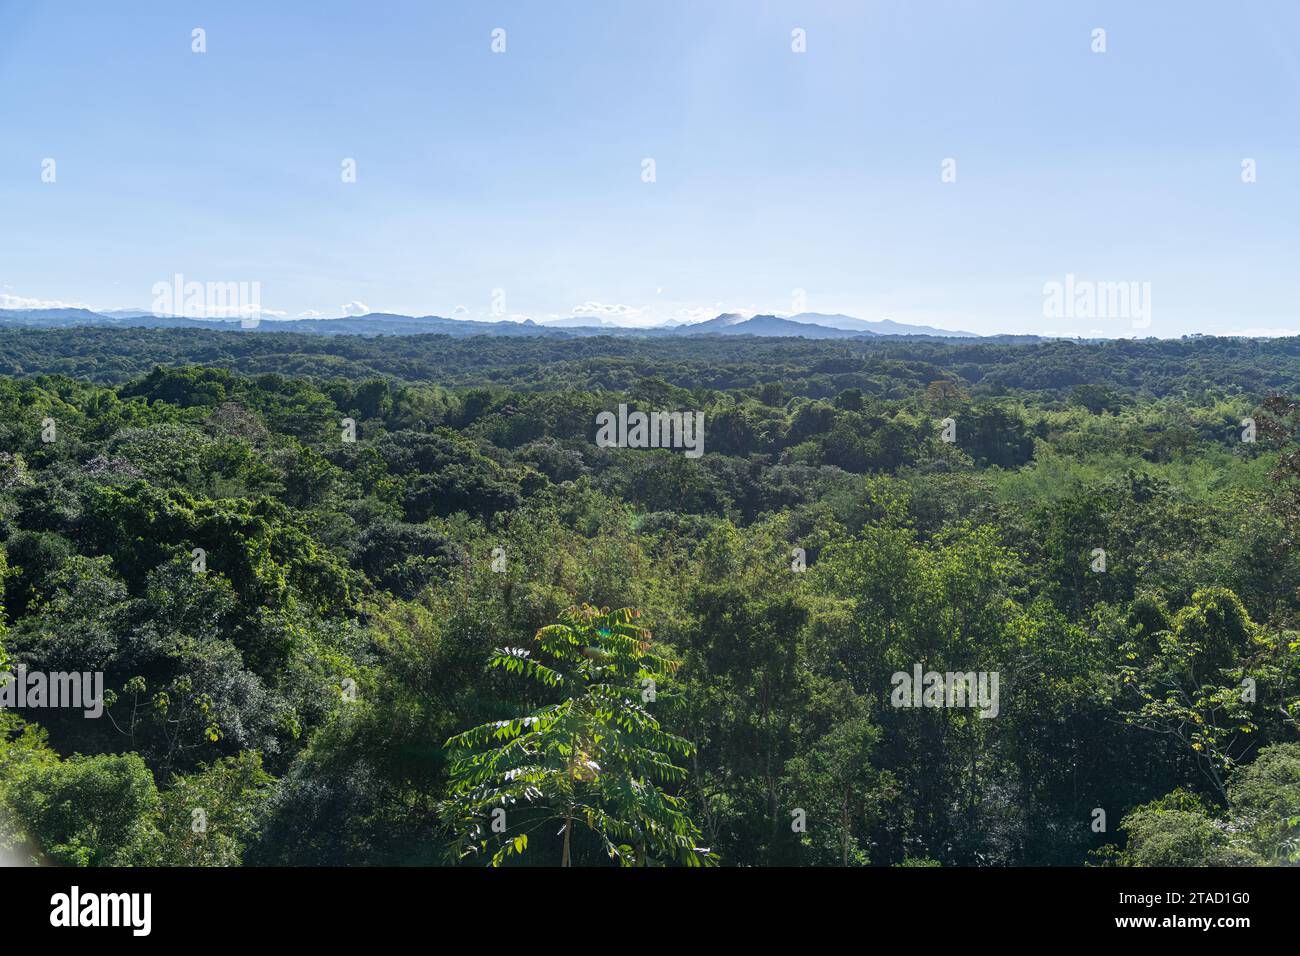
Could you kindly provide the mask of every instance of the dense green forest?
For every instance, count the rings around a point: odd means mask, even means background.
[[[103,673],[104,714],[38,706],[0,709],[0,847],[31,860],[76,865],[536,865],[1273,865],[1300,861],[1300,339],[1077,342],[852,341],[314,337],[271,333],[85,329],[0,332],[0,670]],[[619,407],[704,413],[704,453],[598,446],[596,416]],[[898,705],[898,673],[996,674],[997,709]]]

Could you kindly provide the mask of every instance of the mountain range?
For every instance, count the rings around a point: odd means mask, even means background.
[[[814,339],[847,339],[881,336],[912,336],[975,338],[973,333],[898,323],[891,320],[870,321],[838,314],[801,313],[795,316],[723,314],[703,322],[636,328],[615,325],[599,317],[580,316],[540,323],[528,320],[522,322],[454,319],[431,315],[418,317],[386,313],[333,318],[265,319],[245,331],[290,332],[331,335],[403,335],[434,333],[461,336],[484,335],[584,336],[607,335],[643,337],[675,336],[737,336],[798,337]],[[60,328],[76,326],[170,328],[240,329],[239,319],[199,319],[131,309],[97,311],[81,308],[0,310],[0,327]]]
[[[678,335],[729,335],[794,336],[813,338],[849,338],[861,336],[896,335],[918,335],[948,337],[978,337],[969,332],[941,330],[927,326],[907,325],[888,320],[870,321],[839,314],[801,313],[793,316],[757,315],[750,317],[734,313],[725,313],[713,319],[693,324],[676,326],[670,331]]]

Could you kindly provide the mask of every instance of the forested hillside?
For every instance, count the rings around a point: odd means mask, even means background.
[[[193,364],[225,368],[249,375],[272,374],[357,380],[376,376],[462,387],[501,385],[524,391],[630,389],[646,377],[658,377],[679,388],[728,390],[778,382],[792,395],[831,398],[848,387],[895,399],[942,377],[993,395],[1004,390],[1067,392],[1076,386],[1108,387],[1157,397],[1214,388],[1257,395],[1300,392],[1300,338],[1266,340],[1200,337],[1172,340],[1083,342],[994,339],[971,341],[887,337],[833,343],[793,339],[699,337],[650,341],[630,338],[500,337],[455,338],[439,335],[395,337],[322,336],[269,332],[250,335],[184,329],[0,329],[0,375],[62,374],[101,383],[116,383],[148,373],[156,365]]]
[[[1300,862],[1300,339],[1013,343],[887,341],[363,338],[96,328],[0,332],[1,670],[103,672],[104,715],[38,706],[0,710],[0,845],[29,859],[77,865],[382,864],[1052,865],[1276,864]],[[703,452],[598,445],[597,417],[619,408],[703,412]],[[899,704],[896,675],[919,671],[997,674],[997,711]]]

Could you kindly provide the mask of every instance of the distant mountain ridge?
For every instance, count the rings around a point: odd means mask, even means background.
[[[745,335],[779,337],[798,337],[822,339],[833,338],[853,338],[861,336],[873,336],[878,333],[870,331],[851,331],[817,323],[798,321],[773,315],[758,315],[748,318],[731,314],[725,314],[704,322],[673,328],[671,334],[687,336],[714,335]]]
[[[235,329],[263,332],[292,332],[328,335],[406,335],[432,333],[460,336],[485,335],[528,336],[598,336],[671,337],[712,335],[846,339],[888,335],[957,338],[977,338],[973,333],[909,325],[886,320],[870,321],[843,315],[804,313],[795,316],[723,314],[703,322],[643,328],[618,326],[598,317],[579,316],[545,323],[456,319],[430,315],[417,317],[387,313],[331,318],[263,319],[253,326],[236,319],[208,319],[159,314],[137,309],[97,311],[82,308],[0,309],[0,327],[56,328],[85,326],[104,327]]]
[[[845,330],[866,332],[881,335],[925,335],[945,337],[978,338],[977,334],[964,331],[939,329],[929,326],[898,323],[888,319],[871,321],[840,314],[825,314],[805,312],[789,317],[790,321],[814,324]]]

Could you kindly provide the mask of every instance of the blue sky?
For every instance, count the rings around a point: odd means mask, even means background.
[[[1300,10],[1296,2],[701,2],[315,2],[280,11],[263,2],[0,2],[0,305],[79,303],[102,309],[150,306],[157,281],[260,282],[262,307],[272,315],[341,314],[345,308],[417,314],[549,319],[596,313],[630,325],[709,317],[723,311],[843,313],[991,333],[1158,335],[1300,330]],[[1044,314],[1044,285],[1073,281],[1149,284],[1149,326],[1116,316]],[[193,28],[205,29],[207,53],[191,52]],[[806,53],[791,51],[793,29],[806,30]],[[506,52],[491,52],[493,29],[505,29]],[[356,160],[357,182],[342,182],[341,163]],[[1256,182],[1242,182],[1242,160],[1255,160]],[[1092,52],[1094,28],[1105,29],[1106,52]],[[42,182],[43,160],[55,159],[56,182]],[[946,158],[955,159],[956,181],[941,181]],[[643,159],[655,160],[655,182],[643,182]]]

